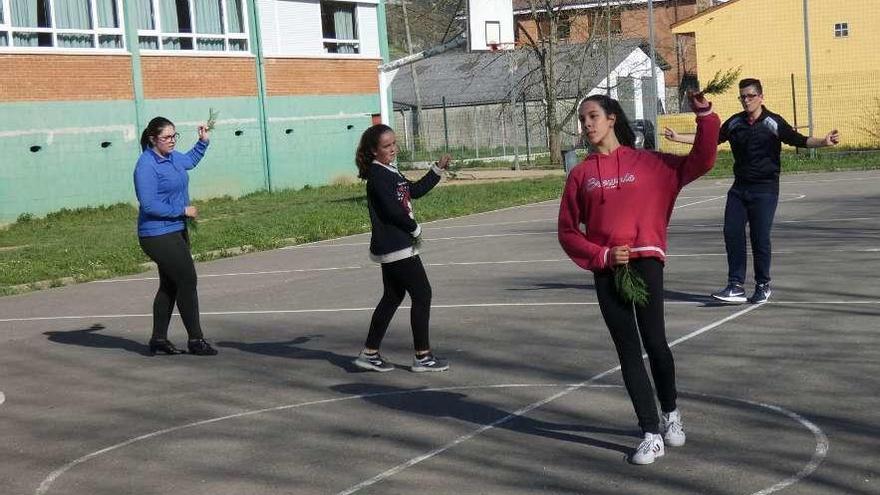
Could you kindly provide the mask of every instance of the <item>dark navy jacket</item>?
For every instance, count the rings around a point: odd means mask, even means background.
[[[778,192],[781,166],[781,143],[801,148],[806,147],[807,137],[799,133],[780,116],[762,107],[762,113],[754,123],[749,124],[748,115],[745,111],[732,116],[722,125],[719,136],[719,144],[729,140],[734,157],[734,170],[735,180],[734,187],[744,187],[754,190]]]
[[[392,262],[419,254],[414,245],[414,239],[420,235],[421,230],[415,219],[411,201],[428,193],[440,180],[439,172],[434,168],[418,181],[412,182],[405,178],[396,168],[375,162],[369,168],[366,186],[368,206],[372,229],[370,245],[371,259],[381,263]]]

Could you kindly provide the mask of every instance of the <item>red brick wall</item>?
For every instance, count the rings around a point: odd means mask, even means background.
[[[312,95],[352,94],[379,93],[378,77],[378,66],[381,60],[325,59],[294,59],[268,58],[265,62],[267,92],[268,96],[283,96],[307,94]]]
[[[133,90],[131,74],[131,60],[129,56],[103,55],[7,54],[0,54],[0,102],[32,101],[91,100],[120,100],[133,98]]]
[[[100,55],[6,54],[0,54],[0,101],[120,100],[134,98],[131,77],[131,60],[129,56]],[[141,56],[144,92],[146,99],[252,96],[257,94],[256,68],[255,59],[248,57]],[[377,67],[381,60],[321,59],[266,59],[267,92],[270,96],[375,93],[379,92]]]
[[[175,56],[141,56],[144,93],[146,99],[253,96],[257,95],[256,64],[255,58]]]

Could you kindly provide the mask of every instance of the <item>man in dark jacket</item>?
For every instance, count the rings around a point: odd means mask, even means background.
[[[839,141],[839,133],[834,129],[823,138],[808,137],[799,133],[780,116],[765,109],[762,85],[758,79],[747,78],[739,82],[739,98],[744,111],[729,118],[722,126],[719,137],[719,144],[729,140],[734,159],[734,182],[728,193],[724,219],[724,235],[728,264],[728,286],[712,295],[714,299],[730,303],[764,303],[770,296],[771,229],[778,201],[781,164],[781,143],[801,148],[816,148],[836,145]],[[748,223],[753,255],[756,287],[752,297],[746,299],[744,287],[747,258],[745,230]],[[665,138],[676,142],[693,143],[693,135],[682,135],[666,127]]]

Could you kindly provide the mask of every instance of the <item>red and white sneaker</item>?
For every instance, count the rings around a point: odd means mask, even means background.
[[[653,463],[655,459],[661,457],[665,454],[665,450],[663,438],[660,434],[645,433],[644,438],[630,458],[630,462],[637,465],[645,465]]]

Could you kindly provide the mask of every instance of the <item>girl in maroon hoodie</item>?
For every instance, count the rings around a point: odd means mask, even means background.
[[[684,186],[710,170],[716,158],[720,120],[702,94],[690,94],[689,98],[697,119],[697,131],[692,150],[686,157],[633,148],[634,134],[619,103],[606,95],[591,95],[580,104],[579,115],[583,134],[595,151],[570,172],[562,198],[558,222],[558,235],[561,246],[577,265],[593,272],[599,305],[617,351],[625,385],[633,404],[644,438],[629,460],[635,464],[649,464],[665,453],[664,445],[681,446],[685,441],[680,412],[676,409],[675,364],[665,336],[663,292],[663,268],[667,246],[667,227],[677,195]],[[624,302],[616,292],[613,269],[626,264],[647,283],[648,301],[643,307]],[[641,356],[640,335],[647,352],[663,415],[662,430],[654,399],[654,392]]]

